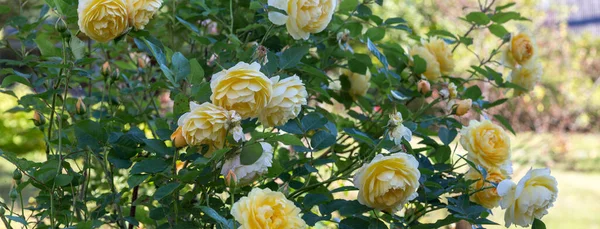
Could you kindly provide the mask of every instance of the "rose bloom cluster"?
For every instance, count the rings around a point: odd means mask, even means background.
[[[126,32],[129,28],[142,29],[147,25],[149,21],[162,5],[162,0],[80,0],[78,4],[78,25],[81,31],[94,40],[101,42],[106,42],[112,40]]]
[[[460,133],[460,143],[468,153],[466,157],[478,167],[472,168],[465,174],[465,178],[475,182],[470,185],[471,200],[489,209],[500,206],[505,210],[505,226],[508,227],[512,224],[526,227],[533,223],[534,218],[540,219],[548,213],[548,209],[552,206],[558,195],[557,180],[551,176],[549,169],[532,169],[516,184],[510,180],[512,175],[511,148],[509,137],[505,130],[488,120],[480,121],[471,120],[467,127],[463,128]]]
[[[512,70],[506,80],[521,87],[523,90],[516,90],[515,95],[521,95],[533,89],[535,85],[539,82],[543,73],[542,67],[537,54],[538,50],[532,35],[525,29],[521,29],[520,33],[512,34],[507,47],[503,50],[502,62],[504,65]]]

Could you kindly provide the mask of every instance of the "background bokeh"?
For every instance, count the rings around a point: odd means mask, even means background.
[[[555,206],[544,219],[548,228],[600,228],[600,203],[600,120],[600,0],[518,0],[514,9],[532,21],[512,22],[506,24],[508,31],[528,30],[535,36],[544,68],[542,82],[530,93],[493,109],[490,115],[501,114],[509,119],[517,134],[512,139],[515,167],[515,178],[519,179],[530,167],[550,167],[559,182],[559,197]],[[463,34],[469,26],[458,18],[477,7],[477,0],[384,0],[384,5],[375,11],[383,18],[403,16],[417,33],[424,34],[433,29],[443,29]],[[44,149],[42,133],[36,129],[31,121],[32,113],[25,113],[13,108],[17,103],[13,97],[0,93],[0,149],[18,153],[34,160]],[[468,69],[478,59],[474,53],[489,53],[500,42],[486,30],[472,32],[475,43],[467,48],[462,46],[456,51],[457,74]],[[21,10],[14,0],[0,0],[0,4],[10,6],[11,10],[0,15],[0,24],[4,25],[6,19],[22,10],[27,15],[35,15],[44,3],[36,0],[28,1]],[[0,160],[0,197],[6,200],[12,183],[10,174],[14,168],[5,161]],[[385,39],[396,40],[401,44],[407,46],[416,42],[400,32],[396,34],[388,34]],[[505,95],[482,84],[483,94],[491,101]],[[13,91],[18,95],[29,93],[24,87],[16,86]],[[12,58],[4,50],[0,50],[0,59]],[[498,211],[493,218],[497,222],[502,222],[502,215]],[[6,42],[1,35],[11,31],[0,31],[0,42]],[[501,5],[509,1],[496,1]]]

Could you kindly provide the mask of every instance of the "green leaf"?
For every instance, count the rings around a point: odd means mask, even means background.
[[[169,147],[167,147],[163,140],[157,139],[145,139],[143,140],[145,144],[144,149],[145,150],[149,152],[154,153],[157,155],[164,156],[169,155],[173,155],[173,148]]]
[[[358,6],[359,2],[358,0],[342,0],[338,9],[339,14],[340,13],[344,13],[346,12],[353,11]]]
[[[293,145],[300,146],[304,146],[303,142],[297,137],[293,135],[287,134],[281,134],[283,135],[278,135],[268,139],[270,140],[268,141],[278,141],[286,145]]]
[[[108,135],[104,128],[101,124],[88,119],[79,122],[74,125],[75,131],[75,136],[78,142],[78,147],[82,149],[87,149],[88,147],[95,151],[99,151],[101,146],[102,146],[106,143],[108,139]]]
[[[61,53],[59,48],[54,46],[54,43],[52,43],[52,39],[49,38],[47,34],[43,33],[38,33],[37,37],[34,40],[43,56],[47,57],[54,56],[59,56],[62,54]]]
[[[427,34],[429,37],[436,36],[443,36],[452,38],[456,40],[456,36],[453,34],[445,30],[432,30],[427,33]]]
[[[427,67],[427,63],[424,59],[417,55],[413,56],[413,74],[417,76],[419,76],[425,72]]]
[[[196,34],[200,34],[200,32],[197,26],[191,23],[184,20],[178,16],[176,16],[176,19],[181,23],[187,28],[192,31]]]
[[[373,139],[365,133],[361,131],[354,128],[345,128],[344,131],[345,132],[350,136],[356,140],[360,142],[365,143],[373,147],[375,144]]]
[[[381,27],[372,27],[367,30],[365,34],[369,39],[373,41],[377,41],[382,40],[385,36],[386,31],[385,28]]]
[[[539,220],[541,219],[534,218],[533,224],[532,225],[532,229],[546,229],[546,227],[543,221]]]
[[[387,75],[388,71],[389,65],[386,57],[378,50],[376,45],[368,38],[367,39],[367,47],[372,54],[380,61],[383,66],[383,70]]]
[[[481,12],[472,12],[468,14],[467,13],[466,20],[468,21],[475,24],[480,25],[487,25],[490,21],[490,19],[485,13]]]
[[[336,136],[324,130],[319,130],[316,134],[312,136],[311,141],[311,145],[314,151],[315,150],[319,150],[324,149],[336,143]]]
[[[70,47],[74,57],[78,60],[79,59],[83,58],[85,53],[86,43],[82,41],[74,34],[73,33],[70,39]]]
[[[373,218],[371,219],[370,220],[368,229],[388,229],[388,228],[385,223],[380,220],[380,219]]]
[[[475,85],[468,88],[467,89],[464,93],[464,97],[472,99],[474,101],[475,101],[480,97],[482,96],[482,93],[480,89],[477,85]]]
[[[210,102],[210,97],[212,93],[209,82],[202,82],[202,83],[192,86],[192,92],[193,100],[194,100],[199,104],[201,104],[205,102]]]
[[[138,174],[147,173],[152,174],[159,173],[167,169],[168,165],[163,159],[155,158],[149,158],[151,159],[146,159],[138,162],[133,166],[130,172],[132,174]]]
[[[8,5],[0,5],[0,14],[4,14],[10,12],[11,9],[10,8]]]
[[[279,63],[279,68],[283,69],[287,69],[295,67],[299,64],[301,59],[307,54],[309,50],[309,46],[295,46],[297,47],[292,47],[286,50],[282,53],[280,54]]]
[[[263,152],[263,149],[260,143],[251,143],[253,144],[248,144],[243,147],[240,154],[240,163],[243,165],[251,165],[253,164],[259,159]]]
[[[179,187],[180,183],[178,182],[172,182],[174,183],[169,183],[158,188],[154,194],[154,199],[156,200],[160,200],[165,197],[171,194],[172,193]]]
[[[220,215],[213,209],[207,206],[199,206],[200,210],[210,217],[210,218],[214,219],[217,223],[221,224],[221,227],[224,228],[230,228],[230,226],[228,222],[224,217]]]
[[[301,122],[303,130],[307,132],[314,129],[322,128],[327,123],[327,119],[323,117],[318,113],[313,112],[303,117]]]
[[[504,117],[500,115],[494,115],[495,118],[505,127],[515,135],[516,135],[515,131],[514,130],[507,119]]]
[[[27,225],[27,221],[21,216],[6,215],[6,218],[13,221],[20,223],[24,225]]]
[[[517,3],[514,2],[510,2],[512,3],[504,4],[506,5],[497,6],[495,10],[498,11],[500,11],[513,6]]]
[[[177,117],[189,111],[189,99],[185,94],[181,93],[180,93],[176,95],[175,94],[174,100],[173,98],[174,102],[173,112],[176,117]]]
[[[54,182],[55,184],[62,187],[62,186],[66,186],[66,185],[70,184],[73,179],[73,177],[72,175],[64,174],[59,174],[55,177]]]
[[[482,108],[487,109],[500,105],[509,100],[506,98],[501,98],[503,99],[499,99],[491,103],[484,103],[482,106]]]
[[[204,76],[205,74],[203,69],[196,58],[194,58],[189,61],[190,67],[190,73],[187,81],[193,85],[201,84],[204,80]]]
[[[133,174],[135,175],[130,175],[128,179],[127,178],[127,183],[131,189],[139,185],[144,181],[151,175],[148,174]]]
[[[172,57],[172,61],[173,71],[175,75],[175,80],[176,82],[180,82],[185,79],[190,75],[191,71],[190,63],[185,56],[179,52],[175,52]]]
[[[502,24],[511,20],[516,20],[521,18],[521,17],[520,13],[516,12],[498,12],[491,17],[491,20],[499,24]]]
[[[27,79],[21,76],[15,75],[8,75],[2,82],[2,87],[5,88],[9,87],[10,86],[14,83],[20,83],[29,87],[33,87],[32,86]]]
[[[357,214],[361,214],[367,211],[368,211],[372,209],[368,207],[359,203],[358,201],[354,200],[352,201],[344,201],[343,207],[339,210],[340,215],[345,216],[353,215]]]
[[[445,145],[449,145],[454,140],[457,135],[457,130],[453,128],[449,130],[449,129],[445,127],[441,127],[439,130],[438,135],[440,139]]]
[[[490,32],[499,38],[502,39],[509,33],[502,25],[496,24],[491,24],[488,28]]]

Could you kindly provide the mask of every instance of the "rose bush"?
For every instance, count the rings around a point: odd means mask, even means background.
[[[0,70],[5,76],[1,92],[17,97],[10,87],[14,82],[26,85],[33,92],[18,98],[19,105],[10,112],[33,112],[32,121],[44,137],[46,155],[42,162],[31,161],[0,150],[0,156],[16,165],[9,202],[0,202],[3,224],[45,228],[286,228],[327,227],[350,228],[437,228],[464,220],[476,227],[497,223],[488,219],[491,209],[499,206],[505,210],[505,225],[539,226],[558,195],[557,182],[546,169],[533,169],[517,184],[512,183],[510,132],[515,133],[507,119],[488,110],[528,91],[539,81],[542,73],[533,36],[522,32],[508,33],[503,23],[527,23],[511,4],[495,5],[493,0],[466,14],[463,20],[472,27],[469,31],[430,30],[427,34],[416,34],[401,17],[381,18],[371,10],[383,1],[329,0],[132,1],[88,0],[46,1],[36,19],[20,16],[7,24],[19,31],[9,36],[23,44],[23,48],[10,47],[21,59],[0,61],[14,68]],[[499,46],[490,52],[476,54],[482,58],[468,69],[458,69],[452,53],[457,49],[472,46],[474,38],[468,36],[473,29],[488,30]],[[505,98],[490,102],[479,89],[484,83],[506,93]],[[444,208],[448,214],[436,221],[427,221],[425,215]],[[36,189],[35,197],[23,202],[24,188]],[[41,55],[32,55],[24,46],[33,43]],[[396,33],[406,33],[409,39],[396,39]],[[456,152],[459,143],[467,154]]]

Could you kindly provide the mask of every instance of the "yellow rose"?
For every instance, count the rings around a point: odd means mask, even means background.
[[[270,102],[268,104],[261,112],[259,116],[259,120],[265,127],[269,127],[283,125],[289,120],[297,117],[301,110],[301,106],[307,104],[306,98],[308,94],[304,85],[298,76],[295,75],[279,81],[279,76],[274,77],[270,80],[273,82],[273,91]]]
[[[332,19],[332,16],[336,8],[337,0],[269,0],[268,5],[285,11],[287,15],[272,11],[268,15],[269,20],[276,25],[281,25],[286,24],[287,30],[294,39],[302,39],[307,40],[311,33],[318,33],[324,30]]]
[[[507,81],[515,84],[525,89],[526,91],[515,89],[515,94],[520,95],[532,90],[537,82],[539,82],[543,73],[542,67],[539,62],[530,62],[530,63],[518,67],[512,70],[511,74],[507,77]]]
[[[531,36],[527,33],[522,32],[512,36],[507,48],[504,50],[503,57],[503,63],[509,67],[513,68],[519,65],[523,65],[527,64],[530,60],[535,59],[537,49],[533,40]]]
[[[409,53],[410,55],[411,65],[415,64],[414,63],[413,56],[418,56],[424,60],[426,61],[426,71],[422,74],[430,81],[435,82],[441,75],[440,65],[435,56],[426,48],[421,46],[417,46],[410,49]]]
[[[350,84],[349,94],[355,99],[362,96],[366,95],[367,92],[370,86],[370,82],[371,76],[369,71],[367,71],[365,75],[357,73],[355,73],[347,69],[343,69],[342,74],[348,77]]]
[[[468,126],[464,127],[460,132],[461,137],[460,142],[463,147],[468,153],[468,158],[475,163],[481,165],[486,169],[504,167],[506,163],[510,163],[511,150],[510,145],[510,140],[508,134],[499,126],[488,120],[481,121],[471,120]]]
[[[427,41],[423,40],[422,43],[425,48],[432,54],[436,57],[435,58],[439,64],[440,70],[442,74],[446,75],[451,74],[455,66],[453,58],[451,49],[447,43],[443,40],[436,37],[432,37]]]
[[[497,169],[491,169],[487,171],[487,176],[484,181],[482,174],[475,170],[471,168],[465,175],[465,179],[470,180],[478,180],[474,183],[470,185],[470,193],[474,193],[470,196],[470,200],[481,205],[486,208],[491,209],[499,205],[500,197],[498,194],[495,186],[503,180],[507,178],[501,170]]]
[[[293,202],[289,200],[280,192],[272,191],[268,189],[253,188],[247,197],[242,197],[232,206],[231,213],[236,221],[240,223],[240,227],[237,229],[264,229],[269,228],[276,229],[297,229],[306,228],[307,226],[304,221],[300,216],[301,211]]]
[[[272,83],[260,70],[260,64],[256,63],[249,64],[240,62],[233,67],[221,71],[213,75],[210,84],[213,93],[211,96],[212,103],[228,110],[236,110],[242,118],[253,118],[257,117],[259,113],[270,101],[273,89]]]
[[[176,129],[175,133],[174,131],[170,137],[173,144],[176,148],[179,148],[187,146],[187,143],[182,133],[182,127],[180,126]]]
[[[178,124],[181,128],[181,132],[186,142],[190,145],[197,145],[206,144],[220,149],[223,145],[226,137],[227,131],[231,123],[231,118],[232,114],[225,109],[206,102],[200,105],[194,102],[190,102],[190,111],[182,115],[178,120]]]
[[[535,169],[531,170],[516,184],[510,180],[504,180],[497,186],[497,191],[501,199],[500,205],[502,209],[506,209],[504,217],[505,221],[505,225],[507,228],[512,224],[518,225],[523,227],[527,227],[533,222],[534,218],[540,219],[548,213],[548,209],[553,206],[558,194],[557,180],[550,174],[550,169]]]
[[[416,192],[419,186],[420,173],[418,169],[419,162],[411,155],[404,153],[398,153],[387,156],[378,155],[369,163],[362,166],[355,175],[354,180],[354,184],[359,190],[358,197],[358,201],[362,204],[373,208],[392,213],[401,210],[408,201],[412,200],[418,196]]]
[[[128,12],[125,0],[80,0],[78,6],[78,24],[81,31],[94,40],[101,42],[107,42],[121,35],[129,27],[128,22]]]
[[[145,26],[162,5],[162,0],[127,0],[127,4],[129,15],[129,21],[130,25],[131,25],[137,29],[144,29]]]

